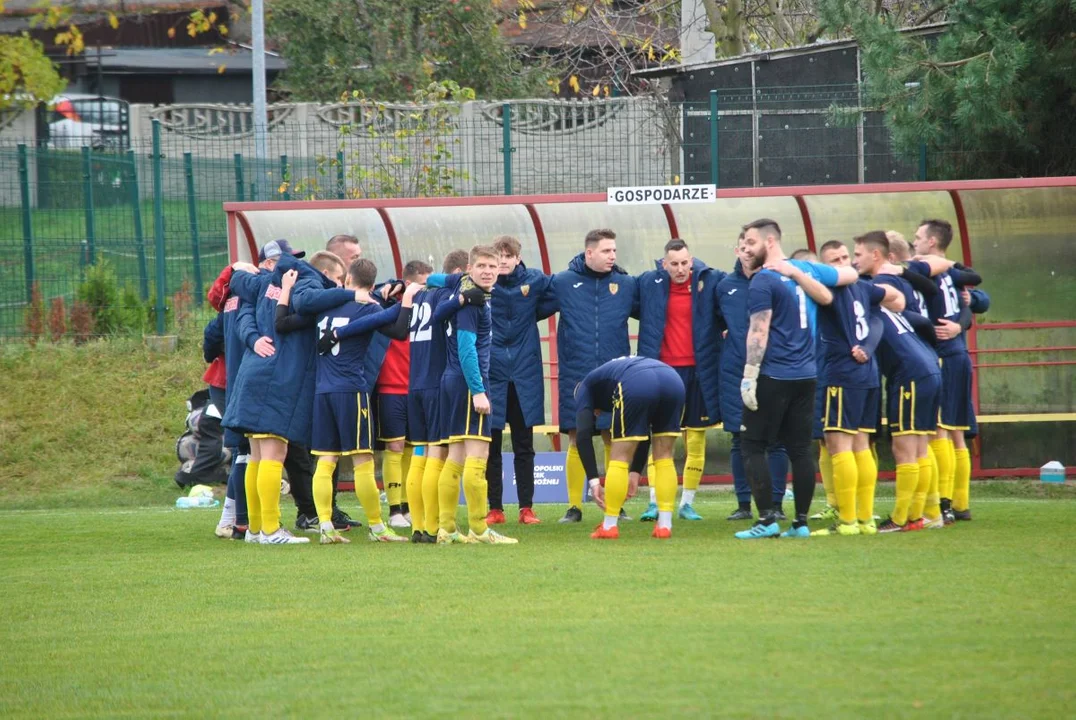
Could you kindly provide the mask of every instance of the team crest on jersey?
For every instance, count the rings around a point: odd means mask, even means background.
[[[905,399],[911,399],[912,394],[911,393],[911,392],[906,391],[904,394]]]
[[[266,292],[265,297],[272,300],[278,300],[282,292],[280,287],[272,285],[268,285]]]
[[[610,283],[608,287],[609,287],[609,292],[613,295],[617,294],[619,288],[617,283]]]
[[[239,298],[236,296],[230,296],[227,300],[224,306],[224,312],[233,312],[237,310],[239,305]]]
[[[704,287],[704,281],[700,279],[697,285],[697,290],[698,292],[702,292]]]
[[[526,284],[521,286],[520,291],[521,289],[521,295],[525,297],[529,295],[530,286]]]
[[[830,387],[829,390],[829,395],[832,397],[836,397],[838,393],[839,388],[835,387]]]

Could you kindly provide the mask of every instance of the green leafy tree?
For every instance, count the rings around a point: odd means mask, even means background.
[[[277,84],[298,101],[334,101],[355,90],[384,101],[406,100],[431,82],[452,79],[473,88],[481,97],[508,98],[534,93],[545,81],[541,67],[525,66],[518,55],[501,36],[496,25],[500,15],[490,0],[274,0],[270,6],[267,32],[280,46],[289,66]]]
[[[25,34],[0,36],[0,110],[28,109],[42,102],[47,102],[62,91],[67,82],[60,76],[57,67],[46,55],[43,45]]]
[[[940,37],[931,40],[899,33],[896,25],[888,16],[871,13],[859,0],[818,0],[822,21],[830,28],[848,28],[859,42],[866,85],[865,104],[884,110],[895,149],[911,159],[924,143],[928,151],[930,176],[952,178],[1076,174],[1076,5],[1069,0],[956,0],[942,4],[950,25]]]

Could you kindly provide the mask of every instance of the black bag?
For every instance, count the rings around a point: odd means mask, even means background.
[[[208,389],[203,389],[194,393],[187,402],[186,432],[176,441],[176,453],[181,465],[175,476],[175,481],[179,487],[185,489],[198,484],[210,485],[227,483],[231,460],[231,452],[223,446],[222,411],[211,402]]]

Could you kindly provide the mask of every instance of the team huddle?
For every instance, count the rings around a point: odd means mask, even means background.
[[[550,277],[522,264],[520,241],[508,236],[445,257],[440,274],[422,260],[407,263],[401,279],[377,283],[377,269],[351,236],[336,236],[308,262],[283,239],[265,244],[256,265],[238,262],[222,271],[208,296],[220,313],[206,329],[205,355],[221,368],[210,388],[235,459],[217,535],[263,544],[307,543],[281,524],[280,493],[285,464],[298,512],[296,529],[317,534],[321,544],[348,543],[346,532],[359,525],[336,506],[337,462],[351,456],[355,489],[374,542],[516,544],[491,526],[504,524],[501,449],[504,428],[510,425],[521,524],[535,524],[533,429],[545,420],[543,362],[537,322],[557,314],[559,431],[568,435],[566,524],[581,522],[586,488],[605,515],[591,538],[616,539],[625,505],[645,472],[651,500],[640,520],[655,522],[653,538],[670,539],[674,514],[687,521],[702,520],[692,505],[703,473],[707,430],[721,426],[732,435],[731,463],[739,507],[728,520],[756,520],[738,539],[872,534],[942,527],[958,519],[969,520],[970,464],[964,434],[976,431],[971,399],[971,363],[963,337],[974,308],[988,303],[977,273],[943,258],[953,233],[947,222],[927,219],[917,228],[913,251],[898,233],[874,231],[855,238],[854,257],[839,240],[822,245],[818,260],[785,259],[778,223],[764,218],[746,225],[737,243],[735,267],[727,274],[694,258],[684,240],[672,239],[655,269],[632,277],[617,264],[616,234],[608,229],[592,230],[567,269]],[[888,520],[875,522],[874,493],[878,473],[873,438],[882,427],[882,389],[896,467],[896,502]],[[822,527],[811,533],[807,522],[815,487],[814,440],[827,497]],[[673,448],[679,436],[687,448],[679,506]],[[381,448],[382,476],[390,516],[385,520],[374,471],[374,448]],[[785,479],[791,466],[795,511],[783,533]],[[466,533],[455,521],[461,482],[467,510]],[[639,320],[637,353],[631,354],[628,318]],[[595,457],[595,436],[605,447],[604,484]]]

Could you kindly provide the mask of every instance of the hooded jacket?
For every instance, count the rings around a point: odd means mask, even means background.
[[[273,273],[233,273],[230,284],[232,293],[253,306],[258,335],[273,338],[276,353],[264,359],[249,349],[245,354],[229,399],[223,425],[238,432],[274,434],[300,445],[309,446],[313,411],[317,330],[313,327],[276,336],[275,327],[275,311],[280,292],[280,277],[288,270],[297,269],[299,276],[292,290],[290,304],[293,312],[308,315],[315,315],[354,299],[354,292],[336,287],[334,283],[305,262],[284,254]]]
[[[697,378],[702,392],[707,415],[712,423],[719,423],[721,415],[719,375],[724,326],[716,305],[716,288],[725,275],[722,271],[708,267],[697,258],[693,260],[690,281],[692,304],[691,310],[692,336]],[[655,270],[646,272],[638,277],[637,286],[640,318],[637,355],[659,359],[665,330],[671,275],[660,266]]]
[[[514,384],[525,424],[530,427],[542,424],[545,418],[542,356],[539,332],[536,322],[549,316],[548,301],[540,304],[550,285],[552,278],[537,270],[528,269],[521,261],[510,274],[499,276],[492,289],[490,302],[493,328],[493,338],[490,361],[489,394],[492,411],[492,429],[503,430],[506,424],[506,410],[509,382]],[[546,313],[540,317],[539,309]]]
[[[733,270],[718,283],[715,289],[716,301],[727,333],[719,362],[720,406],[724,428],[727,432],[736,433],[741,432],[743,407],[739,389],[746,357],[746,338],[749,326],[749,314],[747,308],[747,297],[750,280],[743,272],[741,262],[737,260]]]
[[[582,252],[571,260],[567,269],[553,276],[550,287],[550,305],[541,304],[539,315],[556,307],[560,313],[557,332],[557,360],[559,364],[559,393],[558,402],[559,420],[562,431],[575,430],[574,387],[592,370],[611,359],[631,354],[627,320],[638,315],[636,280],[616,264],[609,273],[595,272],[586,266]]]

